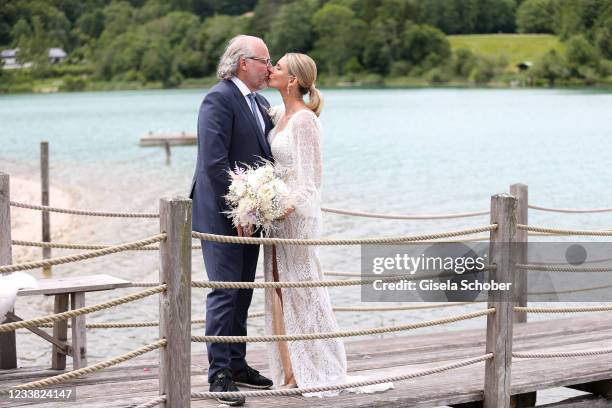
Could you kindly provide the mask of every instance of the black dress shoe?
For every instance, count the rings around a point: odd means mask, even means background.
[[[236,384],[247,387],[261,389],[265,389],[269,388],[274,384],[271,380],[263,376],[256,370],[247,365],[244,369],[238,372],[233,371],[233,378]]]
[[[219,372],[215,376],[209,390],[212,392],[238,392],[240,391],[236,386],[232,378],[231,371],[227,369]],[[245,401],[245,397],[219,397],[215,399],[221,403],[232,406],[240,406],[244,405]]]

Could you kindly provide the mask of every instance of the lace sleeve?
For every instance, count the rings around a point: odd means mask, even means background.
[[[314,217],[319,210],[321,203],[321,193],[322,171],[321,150],[320,150],[322,134],[318,119],[312,112],[307,111],[304,113],[298,113],[299,116],[294,118],[292,133],[293,140],[295,179],[295,184],[292,188],[292,192],[295,200],[295,212],[306,217]]]

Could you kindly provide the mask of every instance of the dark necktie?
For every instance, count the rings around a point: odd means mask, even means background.
[[[257,124],[262,131],[263,134],[264,130],[265,129],[262,129],[260,121],[257,112],[258,106],[257,106],[255,93],[251,93],[247,95],[248,99],[249,97],[251,110]]]

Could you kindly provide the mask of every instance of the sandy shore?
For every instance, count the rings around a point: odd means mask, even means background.
[[[11,206],[11,236],[13,240],[42,241],[42,211],[25,209]],[[39,182],[16,177],[10,177],[10,186],[11,200],[18,202],[36,204],[41,204],[41,187]],[[51,212],[50,216],[52,241],[65,240],[72,221],[73,216]],[[52,207],[70,208],[74,200],[70,193],[50,185],[49,200]],[[40,248],[17,246],[13,246],[13,263],[40,259],[42,250]]]

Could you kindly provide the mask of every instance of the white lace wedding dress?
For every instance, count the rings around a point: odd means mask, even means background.
[[[276,168],[287,171],[287,182],[295,202],[295,211],[285,219],[277,222],[271,236],[281,238],[315,239],[319,237],[322,223],[321,204],[322,165],[320,152],[322,132],[318,117],[311,110],[303,110],[294,114],[280,133],[273,129],[268,135]],[[276,386],[284,385],[289,377],[301,388],[361,381],[364,377],[346,377],[347,363],[344,345],[340,339],[331,339],[268,343],[272,378]],[[299,288],[265,289],[265,318],[266,332],[272,334],[284,333],[289,334],[331,332],[339,330],[327,288]],[[277,281],[307,281],[324,279],[319,259],[317,246],[277,245],[264,247],[265,281],[274,281],[273,266],[273,252],[275,252]],[[387,383],[374,386],[354,388],[350,392],[374,392],[393,388],[392,384]],[[307,395],[325,396],[338,395],[338,390]],[[284,112],[276,106],[273,117],[277,120]]]

